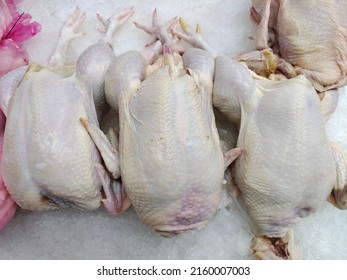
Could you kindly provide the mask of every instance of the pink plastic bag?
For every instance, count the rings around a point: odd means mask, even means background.
[[[21,43],[31,38],[40,31],[41,27],[37,22],[31,22],[31,15],[25,13],[19,14],[16,10],[16,6],[21,0],[0,0],[0,77],[12,70],[24,65],[28,65],[28,56]],[[5,227],[14,215],[17,207],[16,204],[9,194],[3,181],[2,170],[0,169],[0,230]],[[6,119],[3,113],[0,111],[0,168],[2,159],[3,141]]]
[[[8,193],[5,186],[3,182],[2,173],[1,171],[0,173],[0,230],[9,222],[14,215],[16,210],[17,206],[16,204]],[[0,110],[0,165],[1,167],[2,160],[2,156],[3,140],[5,124],[6,119],[3,113]]]
[[[11,19],[7,24],[5,28],[1,30],[2,36],[0,42],[0,76],[2,76],[8,72],[14,69],[24,65],[28,65],[28,56],[25,50],[21,44],[23,41],[27,40],[32,37],[40,31],[41,27],[37,22],[30,22],[32,17],[28,14],[24,13],[20,14],[18,13],[14,13]],[[9,17],[6,15],[1,16],[2,10],[0,10],[0,18],[3,20]]]

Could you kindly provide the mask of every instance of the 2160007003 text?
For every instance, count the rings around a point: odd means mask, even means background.
[[[190,270],[190,275],[250,275],[250,267],[191,267]]]

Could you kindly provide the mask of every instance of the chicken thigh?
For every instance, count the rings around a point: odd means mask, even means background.
[[[87,118],[96,125],[98,124],[96,111],[93,100],[94,91],[101,92],[102,82],[99,81],[108,65],[102,65],[113,57],[111,49],[107,45],[109,37],[132,15],[133,11],[129,10],[104,22],[107,29],[104,43],[99,43],[92,46],[81,55],[77,63],[77,67],[70,67],[63,64],[64,55],[71,40],[83,34],[76,31],[86,16],[77,8],[73,15],[67,20],[62,30],[56,50],[51,59],[48,67],[32,64],[28,67],[22,67],[7,74],[0,80],[1,100],[1,105],[8,118],[5,131],[2,168],[4,177],[4,181],[11,195],[21,207],[31,210],[45,210],[63,207],[72,207],[91,210],[98,208],[102,199],[101,190],[101,181],[96,166],[100,165],[101,159],[98,150],[80,122],[79,118]],[[102,156],[107,163],[106,156],[111,157],[113,163],[108,166],[110,172],[115,178],[119,177],[119,168],[115,154]],[[106,207],[112,208],[115,204],[109,204],[110,196],[104,202]],[[112,190],[105,190],[106,196]]]
[[[346,85],[347,81],[346,75],[347,73],[347,19],[346,21],[347,6],[344,1],[336,0],[313,0],[307,1],[285,0],[252,0],[253,8],[252,6],[251,13],[255,21],[258,22],[258,32],[256,38],[256,43],[257,49],[262,50],[271,47],[282,59],[294,66],[296,74],[304,74],[312,83],[317,91],[321,92]]]

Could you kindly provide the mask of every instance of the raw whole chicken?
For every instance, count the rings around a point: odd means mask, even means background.
[[[279,71],[283,73],[283,69],[291,68],[287,63],[294,67],[293,71],[285,71],[286,75],[304,74],[312,83],[317,91],[321,92],[331,89],[343,86],[347,84],[347,21],[346,17],[347,11],[347,6],[346,1],[336,0],[311,0],[307,1],[287,0],[252,0],[253,6],[251,10],[251,14],[253,18],[258,24],[258,29],[256,37],[256,45],[257,49],[262,50],[270,48],[283,60],[279,62]]]
[[[137,26],[156,36],[161,38],[162,42],[157,41],[152,47],[143,51],[129,51],[114,59],[105,78],[106,98],[113,109],[119,112],[120,125],[119,140],[119,152],[122,181],[134,208],[141,220],[163,236],[168,236],[203,227],[216,212],[221,200],[224,169],[241,153],[241,149],[230,150],[223,155],[214,119],[212,104],[212,83],[214,67],[213,57],[203,50],[191,49],[182,56],[175,52],[179,49],[170,38],[165,27],[159,25],[156,10],[153,15],[153,26],[150,28],[137,24]],[[162,49],[162,43],[164,55],[151,62]]]
[[[284,81],[273,81],[259,76],[246,68],[244,64],[225,56],[216,55],[213,92],[213,104],[231,123],[240,125],[237,146],[245,151],[235,162],[232,167],[234,182],[241,192],[245,207],[254,226],[256,235],[253,246],[255,256],[262,259],[299,258],[299,250],[294,246],[292,228],[299,220],[315,212],[325,204],[328,198],[337,208],[347,209],[346,165],[347,161],[344,152],[337,144],[329,142],[325,130],[325,121],[323,107],[317,94],[310,81],[302,75]],[[180,24],[185,33],[174,31],[176,35],[195,46],[202,48],[206,45],[200,34],[191,32],[185,24]]]
[[[40,31],[40,25],[36,22],[30,23],[31,17],[29,14],[24,13],[20,15],[20,14],[16,12],[16,4],[20,1],[2,0],[0,2],[0,77],[12,70],[28,63],[28,58],[24,48],[21,44],[24,41],[30,38]],[[7,191],[2,178],[2,170],[0,170],[0,231],[8,223],[15,213],[17,206]],[[0,111],[0,164],[2,160],[2,152],[4,131],[6,119],[3,113]]]
[[[10,72],[0,80],[1,100],[1,107],[7,116],[7,121],[4,138],[3,160],[2,165],[5,184],[13,198],[21,207],[31,210],[45,210],[63,207],[73,207],[90,210],[98,208],[101,201],[112,213],[127,207],[125,203],[118,207],[114,191],[122,195],[119,185],[110,185],[104,191],[106,198],[102,200],[101,187],[101,180],[105,180],[105,173],[101,163],[101,157],[96,147],[81,123],[79,118],[88,118],[93,124],[98,125],[97,117],[93,95],[102,92],[103,82],[100,82],[113,55],[110,45],[114,33],[133,13],[132,8],[105,21],[99,16],[100,21],[104,24],[106,31],[104,39],[100,42],[89,47],[79,58],[76,66],[71,67],[64,65],[64,57],[71,40],[82,35],[77,29],[84,20],[86,15],[77,8],[64,25],[55,51],[47,67],[32,63],[29,67],[24,66]],[[119,177],[119,167],[116,153],[104,155],[100,152],[110,172],[115,179]]]
[[[237,146],[244,148],[245,152],[235,164],[233,171],[235,183],[239,187],[250,217],[256,228],[256,235],[264,237],[255,239],[253,250],[257,258],[299,258],[298,254],[293,243],[291,229],[298,221],[322,208],[336,184],[337,174],[336,168],[341,168],[340,172],[347,172],[342,166],[337,166],[339,154],[333,155],[336,151],[328,141],[325,133],[324,120],[320,108],[320,101],[309,81],[301,75],[286,81],[253,80],[249,72],[248,79],[244,78],[243,83],[249,86],[248,90],[243,91],[245,85],[238,85],[234,80],[229,78],[229,82],[236,84],[228,89],[238,98],[241,109],[241,124]],[[234,68],[233,72],[241,71],[240,75],[246,75],[246,72],[242,73],[243,69],[238,69],[231,63],[221,58],[217,58],[217,70]],[[215,86],[215,100],[219,99],[220,90],[227,83],[219,74]]]

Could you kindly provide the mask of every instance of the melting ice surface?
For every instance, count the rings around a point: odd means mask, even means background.
[[[0,259],[250,259],[251,228],[246,216],[234,202],[229,208],[220,210],[205,228],[168,239],[161,237],[146,226],[142,224],[132,210],[119,217],[110,216],[102,208],[94,212],[82,212],[74,210],[63,210],[40,213],[36,212],[19,211],[14,219],[0,234]],[[25,44],[32,62],[45,63],[52,52],[62,25],[65,20],[74,10],[77,4],[87,15],[87,19],[82,28],[86,36],[75,41],[67,58],[69,63],[74,63],[81,52],[91,44],[97,42],[101,35],[97,33],[98,24],[95,13],[108,17],[115,12],[131,6],[135,7],[135,15],[119,33],[115,40],[118,54],[130,49],[140,49],[152,38],[132,25],[132,21],[150,24],[152,11],[157,8],[161,19],[165,21],[175,16],[181,16],[194,27],[199,22],[205,39],[218,51],[229,56],[253,49],[253,42],[247,38],[254,34],[254,28],[249,19],[250,0],[243,0],[159,1],[130,0],[125,2],[120,0],[83,1],[23,0],[18,9],[32,14],[33,19],[42,24],[42,32]],[[296,240],[301,247],[302,255],[304,259],[347,259],[347,249],[347,212],[335,209],[327,203],[321,211],[305,219],[295,228]],[[329,122],[328,132],[332,134],[332,138],[343,143],[347,147],[345,138],[347,126],[341,126],[347,121],[344,116],[343,104],[347,104],[347,95],[342,89],[338,109]]]

